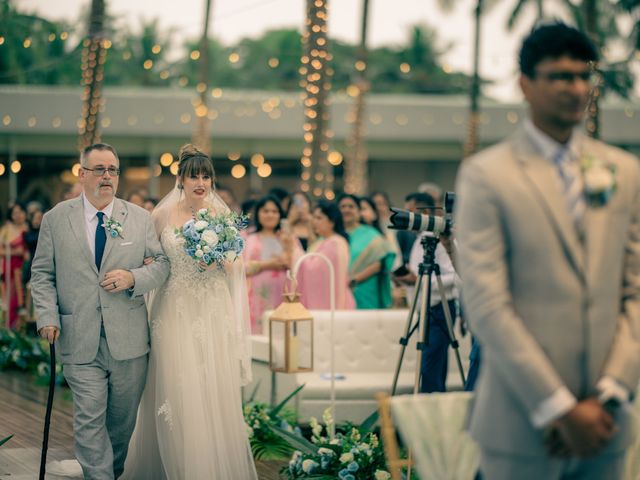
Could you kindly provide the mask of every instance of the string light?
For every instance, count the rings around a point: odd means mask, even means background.
[[[10,166],[10,169],[12,173],[16,174],[20,172],[22,168],[22,165],[20,161],[16,160],[12,162]]]
[[[272,172],[272,167],[267,163],[262,163],[257,169],[257,173],[260,177],[265,178],[270,176]]]
[[[405,74],[409,73],[411,70],[411,65],[405,62],[400,64],[400,71]]]
[[[111,47],[111,41],[103,37],[100,31],[83,40],[82,61],[81,65],[83,90],[82,97],[82,108],[81,117],[78,123],[79,135],[79,149],[81,150],[88,145],[99,142],[101,138],[99,115],[104,108],[104,102],[102,98],[102,86],[104,78],[104,66],[108,49]],[[63,32],[59,35],[61,40],[66,40],[69,32]]]
[[[241,155],[239,152],[229,152],[227,155],[228,159],[231,161],[236,161],[240,159]]]
[[[237,164],[233,166],[231,170],[231,174],[234,178],[239,179],[244,177],[246,173],[246,169],[243,165],[239,164]]]
[[[179,162],[175,161],[171,164],[171,165],[169,169],[171,174],[175,176],[176,175],[177,175],[179,168]]]
[[[160,157],[160,165],[163,167],[168,167],[173,164],[174,159],[173,155],[169,152],[164,152]]]
[[[265,159],[263,155],[259,153],[257,153],[251,156],[251,165],[257,168],[258,168],[265,163]]]
[[[0,164],[0,176],[4,175],[4,174],[6,170],[5,166],[4,164]]]
[[[76,163],[72,166],[71,170],[71,174],[72,172],[73,176],[77,177],[79,176],[79,172],[81,167],[80,163]]]

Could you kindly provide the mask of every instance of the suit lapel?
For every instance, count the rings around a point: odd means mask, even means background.
[[[95,259],[91,252],[87,237],[82,196],[77,198],[77,199],[70,203],[70,211],[68,217],[71,229],[82,252],[88,262],[96,274],[99,274],[95,263]]]
[[[565,205],[565,199],[558,186],[557,174],[554,166],[539,154],[524,130],[520,129],[512,138],[512,145],[517,159],[521,164],[523,173],[527,183],[538,200],[539,205],[544,209],[554,229],[561,240],[567,255],[577,272],[585,279],[584,250],[580,242],[573,222]]]
[[[119,199],[115,197],[114,205],[111,218],[119,222],[123,227],[123,237],[126,236],[125,222],[128,212],[125,203]],[[101,267],[105,265],[108,257],[111,252],[113,248],[114,244],[122,239],[119,237],[112,237],[107,231],[107,239],[104,253],[102,261]]]

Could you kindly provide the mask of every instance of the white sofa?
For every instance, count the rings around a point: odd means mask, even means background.
[[[336,312],[335,323],[335,373],[345,377],[335,381],[336,393],[336,416],[338,422],[348,421],[359,423],[377,408],[375,394],[380,391],[390,392],[401,347],[398,340],[405,333],[408,310],[353,310]],[[330,311],[313,311],[314,323],[314,372],[275,375],[276,401],[283,399],[299,385],[306,384],[292,405],[296,407],[301,421],[306,422],[310,416],[321,417],[323,412],[330,404]],[[261,401],[269,402],[273,378],[268,367],[269,348],[267,335],[256,335],[252,337],[253,349],[253,382],[244,389],[246,400],[259,383],[256,398]],[[416,360],[416,331],[406,349],[398,384],[397,393],[408,393],[413,391]],[[448,389],[460,389],[461,381],[453,353],[450,349]],[[461,340],[461,355],[466,372],[468,368],[469,337]],[[263,318],[264,324],[268,326],[268,311]]]

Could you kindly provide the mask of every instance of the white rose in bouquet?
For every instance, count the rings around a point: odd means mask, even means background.
[[[230,250],[225,252],[225,257],[227,261],[232,262],[236,259],[237,256],[235,251]]]
[[[202,235],[201,239],[205,242],[206,242],[209,247],[213,247],[218,244],[219,238],[218,240],[218,236],[214,231],[210,230],[206,230]]]
[[[202,220],[195,222],[195,227],[198,232],[200,232],[204,230],[208,225],[208,224],[206,221]]]

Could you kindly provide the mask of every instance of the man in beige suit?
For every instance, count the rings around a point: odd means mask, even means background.
[[[463,281],[463,300],[470,326],[482,345],[483,359],[471,421],[471,433],[482,449],[481,469],[486,480],[515,479],[620,479],[625,451],[634,434],[628,410],[630,395],[637,389],[640,373],[640,171],[637,159],[626,152],[585,136],[579,129],[590,96],[591,62],[597,60],[597,52],[587,37],[564,24],[540,26],[525,39],[520,54],[520,86],[529,105],[529,116],[511,137],[465,161],[458,179],[457,223],[459,247],[458,265]]]

